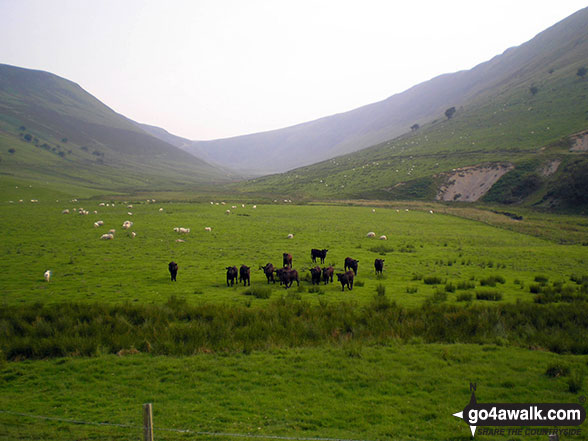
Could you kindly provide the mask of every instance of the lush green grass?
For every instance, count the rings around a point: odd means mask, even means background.
[[[153,402],[156,439],[194,439],[195,435],[162,431],[157,428],[169,428],[216,432],[371,440],[425,440],[470,439],[469,427],[451,414],[462,410],[469,401],[469,382],[476,382],[479,402],[577,402],[578,395],[569,391],[568,375],[548,376],[554,365],[564,365],[573,373],[586,369],[586,356],[559,356],[550,353],[484,345],[403,345],[367,346],[350,342],[337,347],[285,349],[236,355],[207,354],[182,358],[135,355],[125,357],[105,356],[88,359],[62,359],[4,364],[0,369],[0,409],[58,418],[141,426],[141,404]],[[99,427],[36,419],[0,413],[0,439],[140,439],[141,428]],[[525,440],[546,439],[541,437],[524,436]],[[211,436],[197,436],[196,439],[219,439]],[[487,436],[483,439],[505,439]]]
[[[38,204],[30,203],[35,187],[20,189],[26,202],[2,203],[0,220],[5,238],[0,246],[2,290],[0,300],[5,305],[26,302],[56,303],[78,301],[161,303],[174,295],[196,304],[213,302],[262,305],[268,300],[245,295],[243,286],[226,287],[225,267],[244,264],[252,267],[252,286],[267,285],[259,266],[270,262],[280,267],[283,252],[291,253],[302,280],[300,289],[293,287],[303,299],[311,302],[353,300],[363,303],[370,300],[378,284],[385,285],[388,297],[402,305],[417,306],[433,294],[435,286],[424,283],[423,277],[438,276],[444,284],[471,281],[479,290],[481,280],[491,277],[503,277],[505,282],[497,287],[503,295],[503,302],[534,302],[528,287],[538,273],[567,284],[571,275],[585,272],[588,248],[577,245],[562,245],[469,220],[424,211],[377,208],[375,213],[369,207],[264,205],[231,208],[231,201],[226,205],[175,203],[133,203],[132,209],[119,202],[113,207],[98,207],[98,201],[70,202],[40,199]],[[357,280],[365,283],[344,294],[336,283],[324,287],[324,294],[307,293],[311,248],[329,248],[326,262],[343,271],[343,260],[348,256],[360,260]],[[373,259],[381,257],[382,244],[395,250],[386,253],[383,279],[375,277]],[[178,282],[170,283],[166,264],[172,260],[179,264]],[[61,209],[80,207],[99,213],[86,216],[77,214],[61,215]],[[129,218],[138,237],[132,239],[121,224]],[[118,230],[113,241],[103,241],[98,238],[112,227]],[[365,237],[368,230],[389,236],[386,242]],[[270,299],[286,291],[277,284],[271,286]],[[191,227],[191,234],[181,235],[173,232],[174,227]],[[48,268],[54,273],[50,283],[46,283],[42,276]],[[94,228],[93,223],[100,219],[106,223],[102,228]],[[449,293],[448,302],[455,302],[458,292]],[[416,288],[417,292],[407,295],[407,288]],[[233,211],[231,215],[224,214],[227,207]],[[294,240],[285,238],[294,233]],[[212,232],[204,231],[210,225]]]
[[[582,375],[587,358],[527,349],[582,352],[583,321],[571,317],[584,311],[587,247],[561,244],[560,223],[572,218],[579,238],[585,231],[579,218],[524,214],[523,222],[485,210],[439,213],[438,207],[412,204],[373,206],[262,204],[253,205],[196,203],[127,201],[134,207],[117,200],[114,207],[99,207],[99,199],[72,202],[58,193],[18,184],[5,186],[0,209],[0,225],[3,230],[0,303],[2,307],[1,331],[6,338],[0,363],[0,410],[84,421],[141,425],[141,403],[153,401],[156,427],[225,432],[366,439],[470,439],[468,426],[450,415],[464,408],[469,399],[468,382],[477,382],[480,402],[575,402],[584,389]],[[0,439],[139,439],[139,428],[79,425],[0,412]],[[311,248],[328,248],[327,262],[341,269],[346,256],[360,260],[357,286],[350,292],[333,283],[312,294],[307,280]],[[290,252],[302,277],[301,288],[286,290],[273,284],[267,297],[265,276],[256,268],[270,261],[279,266],[283,252]],[[252,266],[252,288],[226,287],[225,266],[245,264]],[[42,358],[74,353],[74,358],[12,361],[29,355],[7,352],[19,346],[41,349]],[[190,439],[194,435],[156,430],[157,439]],[[171,259],[179,263],[178,281],[171,284],[166,266]],[[501,301],[477,300],[476,293],[499,290]],[[385,257],[384,277],[374,276],[373,260]],[[63,208],[82,207],[97,215],[61,214]],[[138,237],[130,238],[121,225],[129,218]],[[117,230],[113,241],[100,241],[99,236],[112,227]],[[368,230],[389,236],[387,242],[366,238]],[[148,341],[153,353],[118,357],[107,354],[123,349],[121,355],[150,351]],[[193,346],[200,322],[204,344]],[[175,234],[173,227],[192,228],[188,235]],[[54,271],[49,284],[42,279],[45,269]],[[572,299],[561,297],[571,288],[579,295]],[[438,277],[442,284],[425,284],[428,277]],[[519,233],[525,229],[552,240]],[[103,228],[92,227],[98,218],[106,222]],[[66,339],[74,349],[60,352]],[[482,280],[496,282],[494,287],[482,286]],[[152,354],[195,354],[178,357]],[[540,292],[530,291],[534,284],[542,286]],[[541,294],[551,303],[536,302]],[[193,311],[204,311],[198,320]]]

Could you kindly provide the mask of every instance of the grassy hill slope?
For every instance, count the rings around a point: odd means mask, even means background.
[[[116,113],[74,83],[46,72],[36,71],[0,64],[0,173],[5,176],[37,182],[60,189],[65,185],[72,185],[85,194],[93,193],[93,189],[113,191],[123,191],[154,188],[176,188],[213,181],[227,180],[226,171],[220,170],[172,145],[148,134],[132,121]]]
[[[588,58],[588,9],[584,9],[543,32],[527,43],[506,52],[470,70],[440,76],[380,102],[372,104],[344,113],[282,129],[221,140],[194,142],[187,150],[201,154],[221,163],[239,154],[241,168],[281,172],[300,166],[306,165],[371,146],[405,134],[413,124],[423,125],[443,116],[444,111],[453,106],[460,108],[481,100],[497,99],[508,102],[507,94],[516,93],[521,86],[526,92],[531,85],[536,85],[544,94],[543,83],[547,81],[550,71],[560,78],[566,70],[576,68]]]
[[[453,169],[505,161],[514,165],[514,169],[498,181],[500,185],[487,195],[488,200],[505,203],[576,204],[578,195],[582,204],[586,203],[577,190],[571,200],[562,196],[566,189],[581,187],[588,167],[585,151],[570,151],[573,135],[588,128],[588,78],[577,75],[579,69],[588,63],[588,9],[584,9],[539,35],[533,40],[467,72],[463,72],[435,80],[471,83],[467,88],[470,97],[457,107],[455,114],[448,120],[443,111],[457,102],[448,101],[437,109],[437,115],[427,122],[419,121],[419,129],[363,150],[283,173],[249,181],[241,190],[267,193],[278,190],[287,197],[338,198],[435,199],[440,187],[449,180]],[[541,171],[554,161],[559,162],[557,169],[547,176]],[[492,81],[477,83],[472,79],[484,76]],[[413,93],[425,85],[412,88]]]

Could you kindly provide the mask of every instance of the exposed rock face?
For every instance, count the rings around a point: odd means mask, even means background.
[[[577,134],[571,137],[573,144],[571,148],[570,147],[570,151],[588,151],[588,131],[586,131]]]
[[[545,177],[549,176],[555,173],[558,169],[560,164],[561,164],[561,160],[557,159],[551,161],[545,165],[541,171],[541,175]]]
[[[488,191],[503,175],[514,168],[514,165],[510,163],[498,163],[492,164],[481,165],[456,169],[449,173],[444,174],[447,178],[446,183],[442,185],[436,197],[437,200],[450,201],[461,201],[472,202],[476,201],[488,192]]]

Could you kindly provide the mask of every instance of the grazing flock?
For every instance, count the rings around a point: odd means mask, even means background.
[[[355,277],[357,276],[359,260],[347,257],[344,262],[344,272],[335,274],[335,268],[331,264],[322,268],[318,265],[309,269],[312,285],[316,285],[332,283],[336,274],[343,291],[347,288],[352,291]],[[259,270],[263,271],[268,284],[278,282],[288,290],[295,281],[300,287],[300,279],[298,271],[293,268],[293,258],[292,254],[284,252],[282,256],[282,267],[276,267],[270,261],[264,266],[259,266]],[[228,287],[241,283],[245,286],[250,286],[251,268],[245,265],[226,267],[226,282]],[[319,263],[324,264],[327,256],[328,249],[320,249],[314,248],[310,251],[312,264]],[[171,282],[176,282],[179,267],[177,263],[173,261],[168,264]],[[375,259],[374,266],[376,275],[383,275],[384,259]],[[108,233],[102,234],[99,239],[108,240],[114,240],[116,229],[110,229]],[[174,227],[173,231],[179,234],[189,234],[191,230],[185,227]],[[122,225],[123,229],[128,230],[132,228],[133,222],[126,219]],[[72,211],[86,216],[90,212],[82,208],[73,208]],[[104,226],[102,219],[93,223],[94,228],[99,228]],[[44,279],[48,282],[51,277],[51,271],[47,270],[44,274]],[[136,233],[132,230],[129,234],[130,239],[136,237]],[[99,207],[110,206],[115,204],[99,203]],[[376,236],[374,232],[369,232],[366,236],[372,238]],[[64,209],[61,214],[70,214],[70,209]],[[205,232],[212,232],[212,227],[204,227]],[[287,239],[293,239],[293,234],[288,234]],[[380,236],[380,240],[386,240],[387,236]],[[176,242],[184,242],[184,239],[176,239]],[[128,209],[132,209],[133,205],[127,205]],[[231,214],[231,210],[226,210],[226,214]],[[148,200],[147,203],[152,203],[156,200]],[[132,216],[131,211],[126,214]],[[237,209],[236,205],[230,208]],[[252,208],[258,208],[254,204]],[[164,210],[160,207],[159,212]]]

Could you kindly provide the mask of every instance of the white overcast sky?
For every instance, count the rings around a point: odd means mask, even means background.
[[[188,139],[215,139],[279,128],[345,111],[380,100],[441,74],[468,69],[532,38],[538,33],[587,5],[585,0],[401,0],[27,0],[0,0],[0,63],[48,71],[75,82],[116,111],[136,121],[155,125]]]

